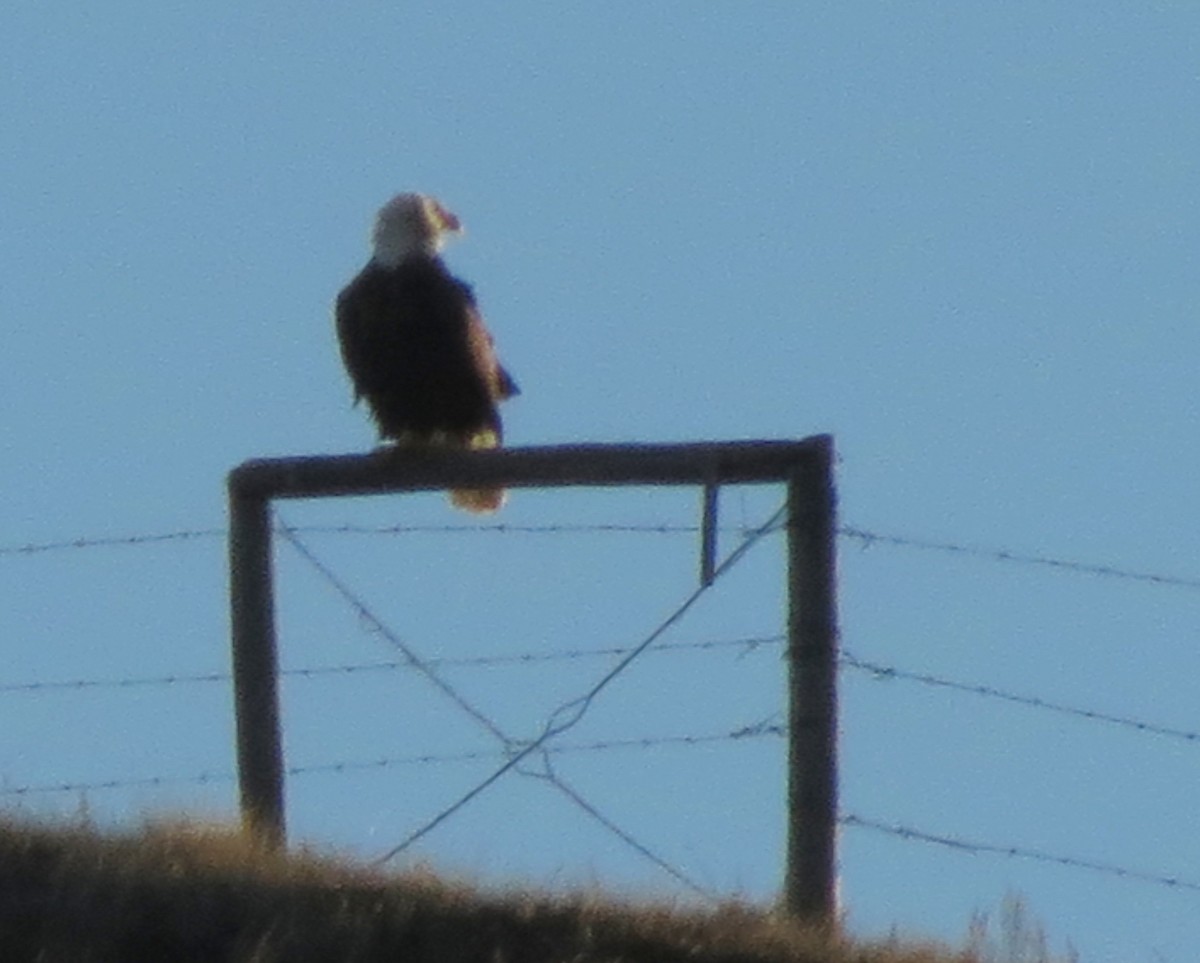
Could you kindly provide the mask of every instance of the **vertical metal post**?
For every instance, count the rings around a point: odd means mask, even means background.
[[[705,484],[703,492],[701,535],[701,560],[700,583],[705,587],[710,587],[715,580],[717,547],[718,503],[719,486],[715,483],[711,482]]]
[[[238,484],[236,470],[229,477],[231,630],[239,781],[243,826],[269,848],[281,848],[285,839],[283,768],[277,686],[278,671],[274,617],[269,499]]]
[[[788,913],[803,922],[829,926],[836,922],[837,717],[836,500],[833,479],[833,440],[827,437],[789,482],[788,565],[789,766],[788,803],[788,841],[784,900]]]

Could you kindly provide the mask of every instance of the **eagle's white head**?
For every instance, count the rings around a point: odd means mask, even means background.
[[[372,236],[373,258],[381,266],[394,267],[408,257],[415,255],[437,255],[450,235],[461,233],[462,229],[458,218],[432,197],[416,193],[402,193],[388,201],[377,214]]]

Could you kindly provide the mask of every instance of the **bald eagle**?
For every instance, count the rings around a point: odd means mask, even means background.
[[[339,294],[336,305],[336,326],[342,358],[353,384],[355,403],[365,398],[383,441],[402,446],[446,446],[467,449],[499,448],[504,437],[497,404],[519,393],[518,386],[499,361],[470,286],[450,273],[439,255],[447,237],[462,232],[459,220],[431,196],[404,192],[380,208],[374,226],[372,259]],[[493,512],[503,504],[503,490],[462,490],[450,492],[453,505],[471,512]]]

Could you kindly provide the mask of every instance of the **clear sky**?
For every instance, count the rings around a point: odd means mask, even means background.
[[[522,395],[505,409],[510,444],[837,436],[843,524],[891,536],[1067,559],[1194,580],[1154,583],[846,537],[840,541],[844,647],[861,660],[1193,732],[1198,729],[1197,384],[1200,8],[1183,3],[344,4],[16,3],[0,11],[0,227],[4,473],[0,546],[189,531],[192,539],[0,555],[4,668],[0,705],[0,788],[12,809],[129,822],[158,811],[234,812],[231,698],[227,681],[53,689],[29,684],[203,675],[227,670],[224,473],[249,456],[365,451],[374,438],[339,366],[329,310],[337,290],[363,265],[373,210],[400,189],[434,192],[468,227],[447,258],[473,284]],[[843,811],[864,820],[1200,882],[1198,742],[849,668],[843,672]],[[428,658],[457,659],[631,646],[695,587],[695,535],[579,531],[586,525],[691,526],[698,515],[694,491],[518,492],[501,520],[552,532],[319,533],[317,526],[470,525],[437,495],[283,505],[281,516],[382,621]],[[1051,863],[960,851],[849,825],[841,836],[842,889],[851,929],[960,938],[972,913],[1020,891],[1060,945],[1069,938],[1088,961],[1187,961],[1200,943],[1200,893]],[[761,738],[559,754],[555,771],[602,814],[703,888],[768,901],[782,868],[782,740]],[[482,877],[684,896],[687,891],[544,780],[514,773],[402,856]],[[415,675],[383,670],[287,678],[287,763],[299,767],[495,751],[497,741]],[[564,743],[728,734],[780,712],[783,690],[778,644],[651,653],[630,668]],[[293,836],[368,857],[384,852],[489,772],[494,758],[297,774],[288,784]],[[291,669],[390,661],[397,653],[298,553],[279,546],[283,662]],[[592,685],[614,657],[582,656],[531,663],[445,666],[446,677],[515,739],[535,734],[555,706]],[[779,536],[765,538],[663,642],[722,642],[782,632]],[[722,500],[725,548],[779,505],[777,490],[728,490]],[[96,786],[57,793],[16,791],[63,784]]]

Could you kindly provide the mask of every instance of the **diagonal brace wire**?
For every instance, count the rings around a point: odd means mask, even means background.
[[[742,542],[713,572],[713,581],[699,586],[684,601],[607,673],[584,694],[561,705],[553,712],[539,735],[478,784],[375,861],[375,865],[384,864],[407,849],[461,809],[549,741],[578,724],[584,717],[598,695],[621,674],[659,638],[685,615],[688,610],[762,538],[778,529],[787,513],[786,502],[764,524],[748,533]]]

